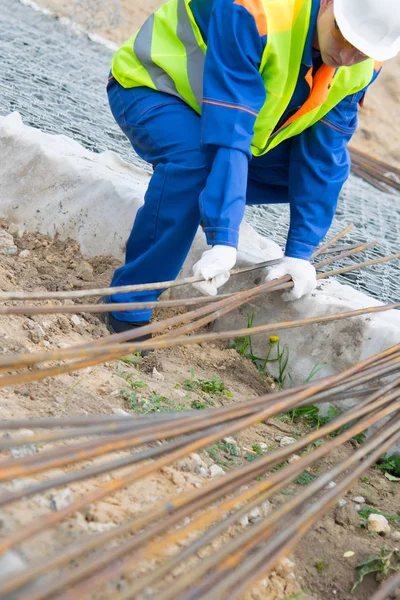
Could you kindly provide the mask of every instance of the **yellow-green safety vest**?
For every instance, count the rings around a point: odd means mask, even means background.
[[[310,22],[312,0],[235,0],[237,4],[247,5],[253,1],[258,5],[258,26],[266,30],[267,42],[259,68],[266,90],[266,100],[256,120],[251,149],[254,156],[263,155],[283,141],[300,133],[321,119],[344,98],[361,90],[370,83],[374,72],[374,61],[369,59],[357,65],[335,69],[323,64],[313,78],[311,69],[307,77],[310,88],[310,95],[302,107],[276,131],[277,126],[291,99],[297,83]],[[149,17],[141,29],[116,52],[112,64],[112,74],[124,88],[144,86],[179,97],[201,115],[205,56],[207,48],[190,7],[190,0],[171,0]]]

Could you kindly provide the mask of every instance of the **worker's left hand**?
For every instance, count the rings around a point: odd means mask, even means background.
[[[294,284],[293,288],[283,293],[282,297],[284,301],[291,301],[299,299],[314,290],[317,284],[316,273],[314,266],[309,261],[285,256],[279,264],[270,268],[265,281],[268,282],[286,275],[290,275]]]
[[[193,267],[193,274],[198,277],[200,276],[204,277],[205,281],[199,282],[192,285],[205,295],[213,296],[217,295],[218,288],[225,284],[229,280],[230,274],[230,270],[235,266],[237,257],[237,250],[231,246],[216,245],[210,250],[204,252],[201,258]]]

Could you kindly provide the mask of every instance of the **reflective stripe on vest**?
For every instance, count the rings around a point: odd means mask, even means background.
[[[267,29],[267,41],[260,67],[260,74],[263,79],[266,91],[266,100],[256,120],[251,148],[254,155],[258,156],[264,154],[286,139],[298,134],[321,119],[344,98],[359,91],[369,84],[373,76],[374,64],[371,59],[354,66],[335,69],[322,65],[313,80],[311,70],[306,78],[310,86],[310,96],[298,112],[293,116],[276,132],[276,127],[285,112],[296,88],[310,22],[312,0],[234,0],[251,11],[254,3],[259,28]],[[145,86],[180,97],[199,114],[201,114],[203,78],[206,47],[190,7],[190,0],[170,0],[150,17],[136,35],[125,43],[117,52],[113,59],[112,70],[114,77],[125,87]]]
[[[163,5],[160,9],[150,16],[136,35],[125,43],[118,51],[114,57],[112,67],[113,76],[125,87],[146,86],[182,98],[199,113],[202,102],[203,88],[203,77],[206,48],[197,25],[191,12],[188,8],[189,0],[173,0]]]

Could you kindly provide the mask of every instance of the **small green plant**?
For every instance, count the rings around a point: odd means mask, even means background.
[[[320,573],[324,572],[325,571],[330,568],[331,564],[327,563],[325,559],[320,559],[322,560],[317,561],[316,566],[317,571]]]
[[[286,461],[286,462],[281,463],[277,465],[271,469],[271,472],[275,472],[283,468],[284,468],[290,464]]]
[[[263,455],[263,451],[260,445],[258,444],[254,444],[252,445],[252,449],[256,454],[260,455]]]
[[[236,458],[239,454],[236,444],[235,444],[228,442],[223,442],[225,446],[225,451],[228,455],[229,456],[236,456]]]
[[[369,483],[370,480],[368,476],[364,476],[360,478],[360,481],[363,483]]]
[[[365,576],[370,573],[375,573],[384,579],[387,579],[391,571],[400,571],[399,565],[393,566],[392,561],[397,553],[397,550],[390,551],[385,548],[384,547],[378,555],[369,555],[359,562],[356,568],[356,575],[355,582],[350,592],[354,592]]]
[[[243,357],[248,359],[257,364],[261,359],[254,355],[252,344],[251,336],[246,336],[242,338],[236,338],[231,346],[233,348]],[[255,313],[254,310],[252,314],[247,314],[247,328],[249,329],[253,327]]]
[[[224,382],[217,376],[214,376],[210,379],[195,378],[194,370],[191,366],[190,373],[190,378],[186,378],[183,383],[184,389],[191,391],[200,391],[204,393],[212,394],[217,395],[224,395],[232,398],[232,394],[226,390]]]
[[[257,454],[255,454],[251,452],[247,452],[245,458],[248,462],[251,462],[257,459],[258,458]]]
[[[137,366],[140,362],[140,353],[138,353],[138,354],[126,356],[119,359],[122,362],[126,364]]]
[[[234,462],[234,457],[239,455],[236,446],[223,441],[220,441],[205,450],[207,453],[214,462],[220,466],[226,468],[231,466]],[[222,453],[225,459],[221,458]]]
[[[395,478],[400,478],[400,456],[394,456],[388,457],[387,454],[384,454],[379,461],[376,466],[379,469],[385,472],[386,476],[388,474]],[[389,479],[393,481],[396,479]]]
[[[387,513],[381,511],[375,507],[369,506],[368,504],[364,504],[358,514],[364,524],[368,526],[368,519],[371,514],[375,514],[382,515],[389,521],[395,524],[400,524],[400,515],[391,514]]]
[[[197,399],[191,402],[191,408],[198,410],[203,410],[211,406],[215,406],[215,404],[211,399],[207,398],[203,398],[201,399]]]
[[[314,481],[315,477],[306,471],[299,476],[295,479],[295,483],[296,483],[300,485],[307,485]]]
[[[319,360],[313,367],[305,381],[305,383],[310,383],[318,373],[324,369],[332,363],[327,363],[319,364]]]

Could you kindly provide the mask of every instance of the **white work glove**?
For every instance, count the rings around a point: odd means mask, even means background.
[[[193,275],[197,277],[203,276],[206,281],[193,284],[194,287],[205,295],[215,296],[219,287],[223,285],[229,280],[230,274],[230,270],[235,266],[237,257],[237,250],[231,246],[216,245],[210,250],[204,252],[201,258],[193,267]]]
[[[284,256],[281,262],[275,266],[271,267],[265,280],[267,282],[277,279],[285,275],[290,275],[294,284],[293,288],[283,293],[282,297],[284,301],[291,301],[299,299],[303,296],[313,291],[317,285],[316,272],[314,267],[309,261],[301,259]]]

